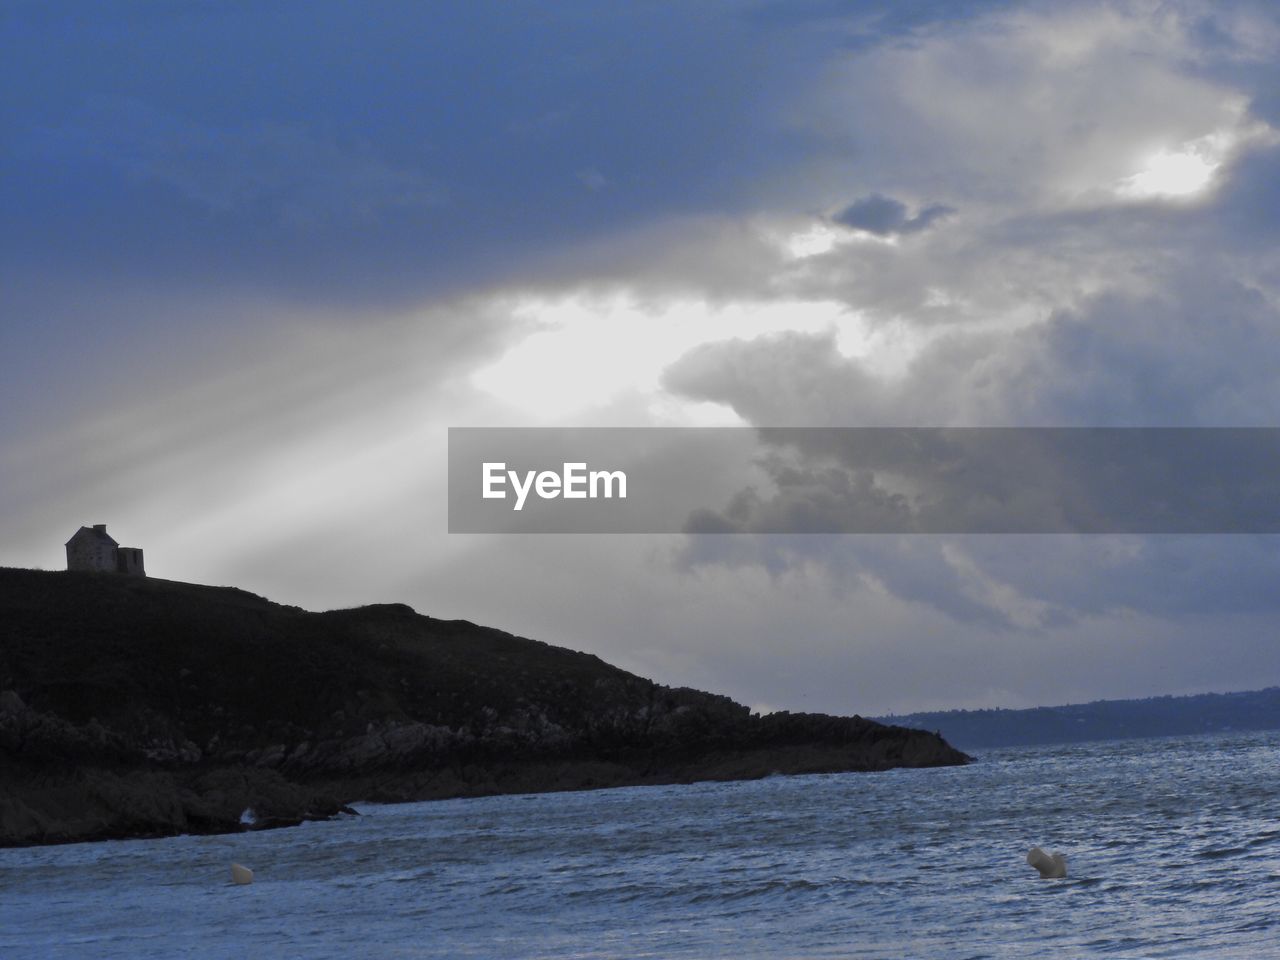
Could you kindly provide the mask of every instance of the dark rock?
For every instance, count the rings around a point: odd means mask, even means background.
[[[112,575],[0,570],[0,845],[245,829],[241,814],[252,809],[254,830],[335,816],[357,800],[396,801],[657,783],[964,763],[968,759],[936,735],[848,717],[782,713],[759,717],[726,697],[654,684],[587,655],[459,621],[436,621],[398,603],[316,614],[281,606],[239,590]]]

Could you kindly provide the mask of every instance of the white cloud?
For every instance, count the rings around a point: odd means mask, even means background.
[[[830,67],[811,101],[794,105],[795,121],[842,153],[853,152],[860,161],[837,174],[831,166],[814,171],[819,183],[846,196],[870,192],[925,194],[974,212],[974,207],[1059,209],[1092,205],[1112,195],[1116,183],[1136,173],[1135,160],[1209,138],[1238,140],[1242,103],[1239,93],[1204,72],[1188,69],[1196,50],[1195,19],[1162,4],[1089,4],[1023,8],[982,16],[955,29],[933,29],[900,44],[850,56]]]

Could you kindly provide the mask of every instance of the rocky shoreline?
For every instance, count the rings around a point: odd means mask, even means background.
[[[313,614],[232,589],[116,576],[0,569],[0,800],[0,846],[269,828],[336,816],[357,801],[390,802],[809,773],[952,765],[969,759],[935,735],[852,717],[780,713],[761,716],[723,696],[655,684],[583,654],[460,621],[439,621],[395,604]]]

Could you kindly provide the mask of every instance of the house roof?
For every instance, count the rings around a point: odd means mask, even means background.
[[[90,538],[104,542],[112,546],[119,546],[116,540],[106,533],[105,529],[100,530],[89,527],[81,526],[71,538],[67,541],[65,545],[69,545],[79,540]]]

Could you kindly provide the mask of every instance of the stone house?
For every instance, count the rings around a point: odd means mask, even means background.
[[[73,571],[86,571],[109,572],[140,576],[146,576],[143,563],[143,552],[141,548],[131,547],[122,547],[107,533],[105,524],[96,524],[91,527],[81,527],[66,543],[67,569]]]

